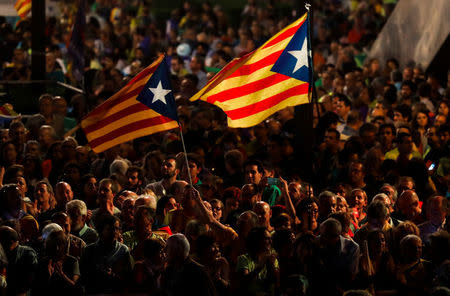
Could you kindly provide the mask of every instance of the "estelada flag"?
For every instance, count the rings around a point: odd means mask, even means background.
[[[156,61],[138,74],[125,86],[119,91],[84,117],[81,123],[81,126],[87,138],[92,149],[97,153],[101,152],[121,143],[140,137],[171,129],[178,127],[178,120],[173,92],[170,83],[169,71],[165,56],[160,56]]]
[[[22,19],[26,17],[29,13],[31,10],[32,1],[30,0],[17,0],[14,6],[18,14]]]
[[[256,50],[240,58],[235,59],[228,64],[208,82],[206,86],[193,96],[190,100],[194,101],[199,99],[215,105],[222,109],[228,117],[228,126],[238,128],[250,127],[259,123],[272,114],[286,107],[309,103],[309,92],[311,61],[308,33],[308,18],[306,13],[305,15],[278,33]]]

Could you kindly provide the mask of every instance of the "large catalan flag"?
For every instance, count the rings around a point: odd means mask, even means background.
[[[31,10],[31,8],[32,0],[17,0],[14,6],[18,14],[22,19],[26,17],[29,13]]]
[[[227,114],[229,127],[249,127],[259,123],[269,116],[285,107],[308,103],[309,99],[310,68],[311,62],[308,33],[308,22],[307,13],[305,15],[281,31],[256,50],[238,59],[234,59],[209,81],[207,85],[191,98],[192,102],[199,99],[215,105],[222,109]]]
[[[118,144],[140,137],[178,127],[176,108],[172,90],[170,82],[168,65],[164,56],[160,56],[156,61],[138,74],[128,84],[102,104],[96,108],[83,118],[81,126],[87,138],[92,149],[98,153],[106,150]]]

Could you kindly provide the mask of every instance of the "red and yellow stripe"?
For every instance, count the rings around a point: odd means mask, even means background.
[[[135,76],[128,84],[102,104],[89,113],[81,122],[81,126],[87,138],[92,149],[97,153],[101,152],[121,143],[154,133],[175,128],[179,125],[177,122],[171,119],[161,115],[140,102],[136,100],[137,97],[164,58],[162,55],[152,64]]]
[[[31,10],[31,6],[32,2],[31,0],[17,0],[14,6],[20,18],[24,18],[28,15]]]
[[[209,81],[207,85],[189,100],[194,101],[199,99],[215,105],[222,109],[227,114],[229,127],[248,127],[256,125],[272,114],[288,106],[293,106],[309,102],[308,95],[308,83],[271,71],[271,69],[282,53],[294,35],[306,20],[307,14],[284,29],[267,41],[264,45],[252,52],[238,59],[234,59]]]

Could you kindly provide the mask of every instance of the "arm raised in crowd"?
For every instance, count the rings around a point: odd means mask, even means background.
[[[226,226],[214,218],[212,211],[207,208],[205,204],[200,195],[199,191],[193,188],[187,188],[186,194],[189,194],[192,199],[195,200],[198,206],[199,214],[200,215],[199,219],[203,222],[209,225],[216,235],[221,238],[224,242],[230,242],[238,238],[238,234],[230,227]]]
[[[285,180],[281,177],[279,177],[280,184],[279,186],[281,190],[282,194],[283,198],[284,196],[285,205],[289,213],[293,219],[297,220],[295,208],[292,202],[292,200],[290,196],[288,188],[288,184],[286,180]]]

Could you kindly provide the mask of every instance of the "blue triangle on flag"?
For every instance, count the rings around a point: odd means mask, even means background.
[[[310,71],[309,66],[311,62],[310,59],[310,48],[308,42],[308,20],[307,19],[297,31],[292,38],[275,63],[271,70],[272,71],[306,82],[310,82]]]
[[[149,79],[143,89],[138,96],[137,100],[162,115],[172,119],[178,121],[177,109],[170,80],[170,74],[167,62],[165,57],[155,71]]]

